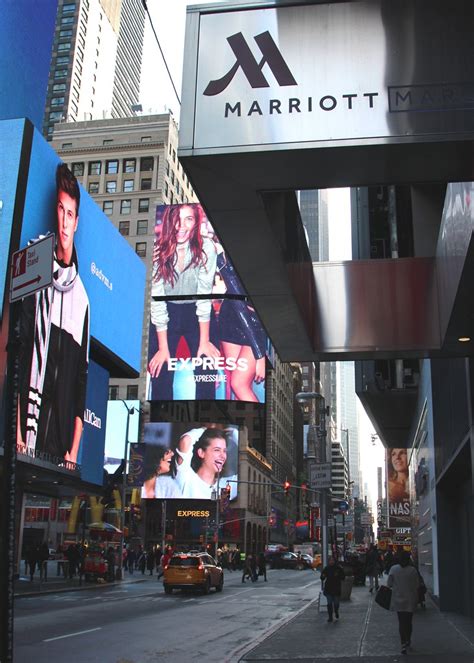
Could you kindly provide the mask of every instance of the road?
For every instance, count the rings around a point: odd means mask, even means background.
[[[19,598],[15,603],[15,663],[47,663],[66,659],[70,663],[146,663],[163,659],[170,663],[180,663],[211,658],[216,661],[237,660],[232,653],[262,636],[306,606],[317,597],[320,584],[317,575],[312,571],[273,570],[268,572],[268,582],[241,583],[241,573],[225,571],[225,585],[222,595],[213,591],[208,595],[175,592],[170,596],[164,594],[162,584],[157,582],[156,577],[145,576],[143,582],[80,591]]]

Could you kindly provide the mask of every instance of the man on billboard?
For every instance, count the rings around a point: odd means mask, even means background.
[[[403,448],[389,448],[387,451],[387,482],[389,513],[389,525],[391,528],[395,527],[410,527],[410,507],[409,474],[407,449]]]
[[[53,285],[23,300],[20,327],[20,371],[19,410],[17,433],[17,446],[20,452],[33,454],[39,451],[70,462],[77,462],[79,448],[83,426],[88,367],[89,335],[89,300],[78,271],[78,262],[73,239],[79,223],[80,192],[77,180],[65,164],[59,164],[56,173],[56,212],[57,230],[53,272]]]

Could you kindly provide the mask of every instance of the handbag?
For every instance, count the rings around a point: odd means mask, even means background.
[[[378,590],[375,596],[375,602],[383,608],[389,611],[391,602],[392,592],[391,588],[385,585],[381,585]]]

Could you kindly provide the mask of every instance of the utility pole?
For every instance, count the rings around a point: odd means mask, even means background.
[[[121,525],[120,548],[118,564],[118,574],[120,579],[123,579],[123,557],[124,537],[125,515],[126,484],[127,478],[127,463],[129,440],[129,428],[130,418],[135,412],[135,407],[129,408],[125,400],[121,400],[127,410],[127,417],[125,435],[124,460],[124,468],[122,477],[121,498],[121,520],[120,518]]]

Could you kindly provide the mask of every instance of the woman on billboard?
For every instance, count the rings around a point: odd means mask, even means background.
[[[148,444],[145,458],[145,472],[146,478],[143,484],[141,493],[141,497],[150,499],[177,498],[181,497],[181,492],[175,478],[176,472],[176,468],[173,461],[174,457],[174,451],[164,444]]]
[[[235,396],[236,400],[254,402],[259,402],[253,388],[253,383],[259,384],[265,380],[265,362],[266,336],[254,309],[244,301],[236,299],[224,299],[219,310],[219,335],[222,351],[226,360],[234,360],[238,366],[243,360],[246,366],[246,370],[235,370],[230,373],[230,386]],[[223,250],[219,251],[218,245],[217,265],[219,274],[225,284],[226,294],[241,294],[243,289],[231,262],[227,260]]]
[[[197,300],[157,301],[154,297],[175,297],[208,294],[212,292],[216,270],[217,254],[215,245],[211,240],[202,236],[200,227],[203,214],[201,206],[196,204],[166,206],[155,245],[152,282],[151,322],[156,332],[157,349],[151,348],[152,355],[149,361],[149,372],[152,379],[151,399],[173,400],[173,372],[168,370],[170,359],[175,357],[179,341],[184,336],[192,357],[220,357],[220,352],[210,339],[210,328],[212,308],[210,300]],[[196,380],[196,399],[213,398],[214,383]],[[195,374],[202,372],[202,368],[196,367]]]
[[[409,500],[409,485],[408,481],[409,477],[407,449],[403,448],[392,448],[389,453],[388,472],[389,494],[391,500],[397,502],[405,500]]]

